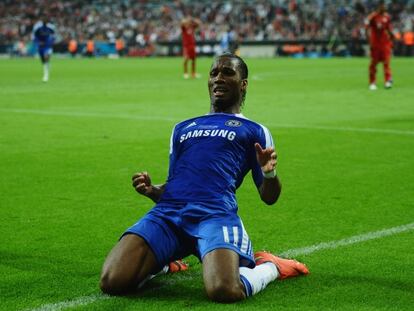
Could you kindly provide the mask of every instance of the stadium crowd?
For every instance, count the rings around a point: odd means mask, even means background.
[[[370,0],[294,0],[222,1],[218,0],[206,1],[188,1],[184,0],[166,1],[128,0],[113,1],[109,0],[72,0],[49,1],[45,0],[2,0],[0,4],[0,45],[30,42],[33,27],[44,11],[49,15],[57,30],[56,43],[68,43],[71,37],[82,43],[89,39],[113,43],[119,38],[123,39],[127,46],[147,46],[159,41],[168,42],[181,40],[180,20],[189,14],[197,17],[203,22],[197,34],[197,40],[219,40],[222,33],[231,29],[239,42],[248,41],[277,40],[324,40],[334,37],[343,40],[365,40],[364,19],[369,12],[374,9],[376,1]],[[413,32],[414,16],[414,0],[391,0],[387,8],[392,18],[395,33],[402,36],[404,32]]]

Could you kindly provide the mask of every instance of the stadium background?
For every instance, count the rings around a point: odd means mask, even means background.
[[[211,56],[199,58],[197,64],[201,79],[182,79],[182,59],[179,55],[179,20],[183,13],[178,7],[189,4],[193,11],[205,11],[203,27],[216,28],[217,37],[204,38],[218,45],[220,28],[229,2],[61,1],[4,1],[0,2],[1,57],[0,62],[0,295],[0,310],[36,311],[79,310],[303,310],[412,310],[414,281],[414,173],[414,57],[393,56],[394,87],[390,90],[381,88],[382,70],[378,72],[379,89],[375,92],[368,91],[368,57],[311,58],[321,53],[295,53],[294,57],[246,58],[250,73],[248,94],[243,114],[267,126],[274,136],[279,156],[278,173],[284,186],[279,203],[270,208],[261,203],[249,175],[237,194],[242,218],[256,250],[265,249],[304,261],[312,271],[308,277],[272,283],[265,291],[237,305],[219,305],[208,302],[203,289],[201,266],[194,257],[189,257],[190,271],[157,278],[140,294],[124,297],[108,297],[100,293],[98,282],[103,260],[124,230],[153,206],[151,201],[137,195],[131,187],[131,175],[138,170],[148,170],[156,184],[166,178],[170,134],[175,122],[207,112],[209,105],[206,79],[212,60]],[[240,33],[241,53],[261,54],[263,49],[271,48],[274,56],[280,39],[297,46],[299,40],[310,40],[318,50],[325,44],[332,56],[352,54],[349,39],[358,23],[352,21],[352,15],[362,23],[362,16],[354,1],[239,1],[228,14],[239,20],[234,26]],[[51,80],[47,83],[41,82],[41,63],[36,57],[9,57],[26,53],[12,48],[21,40],[30,51],[30,30],[43,6],[52,13],[59,35],[51,63]],[[68,37],[74,33],[82,44],[91,33],[97,42],[109,43],[108,26],[122,24],[132,22],[121,28],[129,45],[128,54],[147,55],[145,51],[178,55],[174,57],[124,57],[115,59],[100,56],[69,58],[66,51]],[[393,25],[402,32],[412,26],[412,1],[395,1],[389,5],[396,8],[400,20]],[[160,26],[168,36],[148,50],[136,43],[137,34]],[[312,37],[300,27],[315,14],[320,14],[317,36]],[[276,31],[278,36],[255,41],[255,36],[278,24],[276,15],[281,21],[283,32]],[[266,9],[269,2],[274,10],[271,27],[256,20]],[[360,1],[368,12],[374,2]],[[168,22],[160,22],[165,10]],[[152,31],[137,37],[150,38]],[[402,46],[401,54],[409,50]]]
[[[44,0],[26,1],[2,0],[0,4],[0,53],[12,55],[33,55],[35,51],[31,41],[31,32],[34,24],[42,13],[46,13],[57,28],[55,52],[66,53],[69,39],[75,39],[79,45],[78,52],[83,55],[86,41],[90,38],[96,42],[96,55],[115,54],[115,40],[122,39],[126,45],[125,54],[130,56],[181,55],[179,21],[188,13],[201,19],[202,25],[197,33],[198,50],[200,54],[211,55],[219,51],[219,42],[224,31],[234,31],[234,45],[249,46],[260,46],[256,50],[248,49],[247,53],[260,56],[289,55],[318,57],[323,56],[362,56],[368,54],[365,42],[364,19],[375,7],[376,1],[336,0],[327,1],[316,0],[230,1],[160,1],[130,0],[118,1],[100,0],[78,1],[48,1]],[[413,56],[414,50],[413,26],[414,14],[414,0],[393,0],[388,2],[388,11],[391,15],[395,34],[397,38],[394,48],[395,55]],[[263,46],[272,47],[266,50]]]

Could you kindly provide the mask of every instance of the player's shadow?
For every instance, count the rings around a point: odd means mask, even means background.
[[[184,303],[189,301],[193,304],[197,305],[207,301],[207,297],[203,286],[201,273],[197,271],[193,272],[181,272],[177,274],[162,276],[156,278],[148,282],[145,286],[140,289],[130,293],[124,297],[129,299],[150,300],[156,299],[158,301],[162,300],[169,301],[175,300],[181,301]]]
[[[160,276],[150,281],[142,288],[122,297],[126,298],[151,301],[158,300],[168,301],[177,300],[181,301],[185,306],[190,305],[197,304],[208,301],[203,285],[201,272],[198,268],[192,271],[188,271]],[[0,251],[0,264],[17,270],[31,272],[41,272],[44,279],[48,275],[59,275],[59,279],[63,285],[64,280],[68,277],[72,278],[75,274],[80,277],[96,279],[96,285],[98,289],[99,277],[99,272],[95,269],[91,269],[87,262],[75,261],[72,259],[57,258],[43,254],[25,254],[14,252]],[[87,265],[90,269],[83,267]],[[43,275],[46,270],[47,275]]]

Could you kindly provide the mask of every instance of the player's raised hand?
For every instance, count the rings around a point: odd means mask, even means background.
[[[277,161],[277,155],[273,147],[268,147],[264,149],[263,149],[259,143],[255,143],[255,147],[257,160],[258,162],[261,167],[263,173],[268,173],[273,171],[276,169]]]
[[[147,196],[151,195],[152,191],[152,185],[150,177],[148,173],[146,172],[137,172],[139,173],[135,173],[132,177],[132,184],[136,191],[141,194]]]

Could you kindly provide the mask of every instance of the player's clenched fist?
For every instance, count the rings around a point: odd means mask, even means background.
[[[141,172],[134,174],[132,177],[132,184],[136,191],[141,194],[147,196],[152,190],[152,186],[150,177],[147,172]]]

